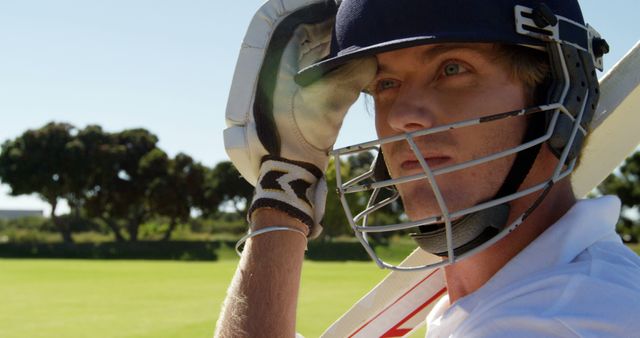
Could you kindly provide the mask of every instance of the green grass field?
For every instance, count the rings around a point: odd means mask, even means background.
[[[211,337],[225,292],[238,261],[230,253],[217,262],[134,261],[66,260],[22,260],[0,259],[0,337],[5,338],[72,338],[81,337],[104,338],[109,337],[128,338]],[[298,331],[308,338],[316,337],[356,301],[387,274],[370,262],[322,263],[306,261],[304,268],[298,318]],[[634,245],[632,249],[640,253],[640,246]],[[423,330],[413,336],[425,336]]]
[[[138,338],[179,337],[211,337],[223,298],[237,261],[206,262],[190,263],[186,262],[59,260],[0,260],[0,297],[3,301],[0,307],[0,338],[75,337],[134,337]],[[379,270],[373,263],[328,263],[306,262],[304,269],[298,319],[298,331],[307,337],[316,337],[368,290],[384,277],[387,272]]]

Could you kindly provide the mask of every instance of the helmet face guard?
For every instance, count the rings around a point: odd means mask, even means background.
[[[345,180],[337,174],[338,193],[351,227],[367,252],[380,267],[398,270],[420,270],[451,264],[485,249],[507,235],[522,223],[541,202],[556,182],[565,178],[573,171],[596,109],[599,93],[595,68],[602,69],[602,56],[609,48],[596,31],[584,23],[576,0],[549,0],[547,5],[539,1],[523,0],[462,1],[382,0],[344,0],[338,12],[331,55],[324,60],[303,70],[297,79],[301,83],[308,83],[355,57],[419,45],[452,42],[494,42],[525,46],[546,51],[550,66],[550,82],[546,88],[545,102],[516,111],[504,112],[403,134],[334,150],[336,173],[340,173],[341,160],[361,152],[379,152],[380,146],[396,142],[406,142],[421,166],[422,172],[410,176],[389,178],[379,174],[384,167],[381,152],[366,173]],[[545,142],[558,159],[558,164],[550,177],[529,187],[518,187],[522,181],[507,193],[498,194],[489,200],[461,210],[450,210],[435,178],[539,147]],[[417,138],[458,129],[472,128],[484,124],[523,116],[544,120],[544,132],[525,140],[520,145],[465,162],[433,169],[429,166],[416,143]],[[370,217],[399,198],[397,186],[411,182],[430,187],[440,211],[437,215],[395,224],[370,224]],[[445,257],[441,262],[422,266],[395,266],[379,258],[369,241],[372,233],[408,231],[421,248],[433,254]],[[539,194],[535,201],[520,215],[508,224],[509,202],[534,193]],[[354,193],[368,194],[368,202],[363,210],[354,213],[347,196]],[[437,22],[425,23],[415,16],[426,10],[438,15],[426,13]],[[384,23],[398,25],[398,29],[385,27]],[[403,24],[397,21],[420,20]]]
[[[562,165],[569,155],[569,147],[566,148],[553,174],[548,180],[501,198],[495,199],[461,210],[450,212],[436,180],[438,176],[468,168],[500,158],[512,155],[518,152],[541,144],[550,140],[554,130],[562,116],[578,121],[582,118],[584,114],[574,118],[560,103],[530,108],[512,112],[498,114],[404,134],[334,150],[336,172],[341,172],[341,163],[344,157],[367,151],[378,151],[381,145],[396,142],[407,142],[422,167],[423,172],[415,175],[388,179],[380,181],[375,179],[376,163],[366,172],[345,182],[337,174],[338,193],[351,227],[367,252],[380,267],[398,270],[415,270],[432,268],[453,263],[478,252],[493,244],[520,225],[556,182],[568,176],[575,166],[577,158],[570,160],[567,166]],[[484,123],[492,123],[496,120],[552,112],[551,122],[544,135],[513,148],[469,161],[432,170],[424,159],[415,141],[418,137],[456,129],[471,127]],[[440,263],[422,266],[406,267],[395,266],[384,261],[376,254],[369,240],[369,234],[405,230],[413,230],[417,232],[418,227],[444,224],[433,237],[438,243],[430,245],[447,249],[427,252],[449,257]],[[381,225],[372,225],[368,222],[369,216],[396,201],[400,195],[394,186],[418,181],[427,181],[435,196],[441,213],[427,218],[395,224]],[[457,219],[465,220],[482,212],[502,213],[496,217],[506,220],[509,210],[506,206],[506,216],[503,210],[508,203],[516,199],[540,191],[544,192],[529,209],[506,227],[502,224],[479,224],[484,226],[471,234],[467,231],[462,231],[463,239],[456,232],[455,226],[465,223],[453,223]],[[347,196],[352,193],[369,193],[368,203],[363,211],[353,214]],[[473,241],[484,233],[487,228],[495,230],[490,238],[465,252],[457,254],[456,249]],[[570,142],[580,133],[586,133],[579,123],[574,124]],[[380,198],[382,192],[391,189],[391,196]],[[472,222],[470,228],[477,227],[477,223]]]

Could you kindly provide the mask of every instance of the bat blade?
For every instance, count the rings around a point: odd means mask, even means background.
[[[426,315],[442,295],[446,293],[443,271],[439,268],[427,271],[392,272],[323,333],[322,337],[403,337],[422,325]],[[410,266],[421,265],[438,262],[440,258],[434,255],[429,254],[420,249],[416,249],[413,253],[402,262],[400,266]]]
[[[592,131],[589,135],[579,164],[572,176],[572,182],[576,196],[584,196],[588,193],[607,177],[627,156],[635,150],[640,142],[640,133],[638,129],[640,122],[640,69],[640,41],[602,78],[600,85],[601,97],[597,111],[591,126]]]

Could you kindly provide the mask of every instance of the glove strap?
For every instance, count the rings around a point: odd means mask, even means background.
[[[326,196],[326,184],[321,171],[315,166],[309,163],[293,161],[269,155],[263,158],[254,198],[248,213],[249,222],[254,211],[259,208],[271,208],[279,210],[309,226],[309,237],[313,238],[318,235],[321,227],[318,223],[323,216],[316,213],[316,209],[323,210]]]

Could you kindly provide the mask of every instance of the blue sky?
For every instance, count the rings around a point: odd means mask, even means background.
[[[228,92],[239,47],[249,21],[262,2],[258,0],[225,1],[217,0],[112,0],[108,1],[86,0],[7,0],[0,3],[0,142],[17,136],[29,128],[37,128],[51,121],[68,122],[81,128],[89,124],[98,124],[111,131],[142,126],[159,135],[161,148],[173,155],[181,151],[210,166],[227,159],[223,145],[224,114]],[[612,51],[604,62],[607,69],[640,39],[640,0],[585,0],[580,2],[588,22],[598,29],[612,45]],[[364,103],[359,102],[349,115],[338,141],[338,146],[374,139],[372,117],[364,110]],[[0,187],[0,208],[42,208],[46,210],[46,205],[33,196],[9,197],[7,185]]]

